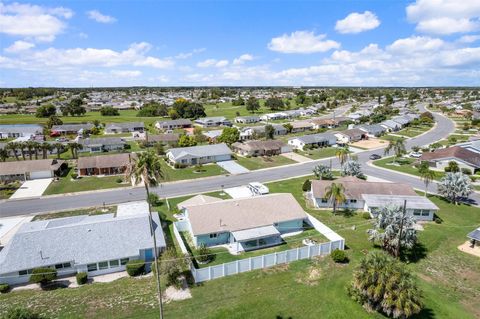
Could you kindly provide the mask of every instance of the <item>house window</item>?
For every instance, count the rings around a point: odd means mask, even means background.
[[[328,203],[328,200],[326,199],[321,199],[321,202],[324,203]]]
[[[208,236],[212,239],[213,238],[217,238],[217,233],[213,233]]]
[[[350,201],[349,199],[350,203],[357,203],[357,200],[355,199],[350,199]]]
[[[422,210],[422,211],[421,215],[424,216],[429,216],[430,214],[429,210]]]
[[[93,264],[88,264],[87,267],[87,271],[90,272],[97,271],[97,264],[95,263]]]
[[[109,260],[110,268],[118,267],[119,265],[119,260],[111,260],[110,262]]]
[[[25,270],[19,271],[19,275],[22,276],[28,275],[32,273],[32,269],[27,269],[29,270]]]
[[[71,263],[60,263],[62,264],[57,264],[55,265],[55,269],[58,269],[56,270],[60,269],[69,268],[71,267]]]
[[[105,262],[101,262],[97,265],[99,265],[99,270],[103,270],[108,269],[108,263],[106,260]]]
[[[415,209],[414,208],[413,215],[416,216],[420,216],[421,214],[421,210]]]
[[[122,265],[126,265],[128,263],[129,259],[127,258],[122,258],[124,259],[120,259],[120,264]]]

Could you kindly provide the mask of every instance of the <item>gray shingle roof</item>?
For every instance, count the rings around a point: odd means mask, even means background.
[[[85,130],[89,130],[93,128],[95,126],[94,125],[90,123],[85,123],[87,124],[67,124],[57,125],[53,125],[51,130],[54,131],[78,131],[82,129]]]
[[[181,156],[190,155],[194,157],[218,156],[221,155],[232,154],[232,152],[228,146],[224,143],[219,144],[205,145],[198,146],[178,148],[173,148],[168,151],[174,158],[178,158]]]
[[[297,139],[301,141],[306,144],[318,143],[328,141],[336,141],[336,138],[334,134],[330,133],[319,133],[317,134],[311,134],[293,138],[291,139]]]
[[[144,128],[144,123],[142,122],[122,122],[120,123],[108,123],[105,128],[106,130],[110,130],[115,128],[126,129],[140,128]]]

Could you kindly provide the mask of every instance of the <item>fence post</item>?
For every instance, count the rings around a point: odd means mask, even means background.
[[[307,253],[308,251],[307,255],[307,259],[310,259],[311,257],[311,250],[312,246],[307,246]]]
[[[265,268],[265,255],[262,255],[262,268]]]

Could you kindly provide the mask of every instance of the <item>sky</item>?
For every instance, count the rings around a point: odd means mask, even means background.
[[[0,87],[23,87],[174,86],[442,86],[480,86],[480,0],[438,0],[300,1],[265,0],[249,1],[181,1],[129,1],[125,0],[95,1],[36,1],[20,2],[0,0]]]

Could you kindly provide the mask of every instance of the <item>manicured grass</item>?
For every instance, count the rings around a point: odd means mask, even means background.
[[[204,165],[198,169],[195,167],[191,167],[175,169],[163,162],[163,166],[165,177],[165,182],[182,180],[199,178],[219,175],[228,174],[221,167],[213,163]]]
[[[116,176],[94,177],[96,176],[86,177],[81,177],[75,180],[72,180],[71,175],[73,172],[73,168],[70,168],[70,170],[66,176],[59,179],[59,181],[53,181],[48,187],[42,195],[48,195],[68,193],[114,188],[131,186],[130,184],[124,183],[118,183],[117,180],[120,179],[124,182],[124,177],[120,175]]]
[[[331,157],[334,157],[336,152],[337,148],[331,147],[326,147],[324,148],[320,148],[304,151],[300,151],[298,152],[299,154],[312,159],[319,159]]]
[[[334,264],[329,257],[312,260],[305,260],[263,270],[249,272],[210,281],[191,287],[192,298],[184,301],[174,301],[165,305],[165,318],[322,318],[386,318],[380,314],[367,312],[347,296],[346,289],[352,278],[353,271],[366,252],[375,248],[367,239],[366,231],[371,225],[357,214],[333,215],[328,210],[312,210],[307,208],[302,196],[301,186],[305,177],[267,184],[272,192],[292,192],[302,206],[345,238],[350,263],[345,265]],[[407,267],[413,272],[419,285],[423,292],[424,310],[414,318],[478,318],[480,313],[479,295],[480,287],[480,258],[458,251],[457,246],[467,241],[466,234],[480,225],[480,209],[464,205],[453,205],[431,195],[430,199],[440,208],[438,216],[444,221],[440,224],[424,223],[424,231],[419,233],[419,243],[413,253],[408,255]],[[26,290],[0,295],[0,315],[12,306],[28,306],[50,317],[69,318],[158,318],[155,300],[155,282],[153,277],[139,279],[125,278],[106,284],[95,284],[73,289],[60,289],[48,291],[36,291]],[[163,204],[160,211],[166,210]],[[352,225],[358,226],[353,230]]]
[[[427,126],[423,125],[421,126],[417,126],[407,127],[397,132],[394,133],[400,135],[407,137],[415,137],[427,131],[433,127],[431,126]]]
[[[293,164],[297,162],[283,156],[278,155],[276,156],[271,156],[267,157],[267,156],[254,157],[246,158],[248,157],[237,156],[237,162],[241,165],[250,170],[254,170],[259,169],[279,166],[284,165]]]
[[[384,135],[379,138],[380,139],[388,141],[401,140],[406,140],[404,139],[406,138],[397,136],[386,134],[388,135]],[[397,134],[397,132],[393,132],[392,134]]]
[[[402,157],[400,160],[396,161],[396,165],[393,161],[393,157],[389,157],[374,161],[373,160],[373,164],[380,167],[392,170],[417,176],[420,176],[417,168],[412,165],[415,161],[415,159],[411,158]],[[440,172],[436,171],[436,176],[435,180],[440,180],[445,174],[444,172]]]
[[[0,200],[5,199],[7,199],[17,191],[21,184],[20,182],[11,182],[13,183],[4,184],[0,184]]]

